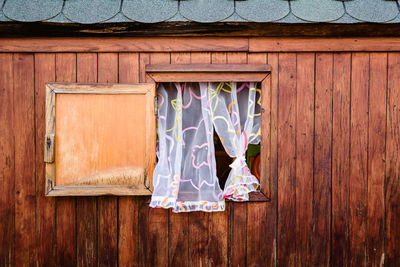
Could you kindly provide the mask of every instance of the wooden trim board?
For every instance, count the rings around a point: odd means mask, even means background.
[[[352,37],[340,38],[313,37],[309,38],[303,37],[198,37],[105,37],[101,38],[97,37],[34,37],[30,38],[0,38],[0,52],[204,52],[208,51],[213,52],[286,52],[307,52],[360,51],[400,51],[400,37],[362,37],[356,38]]]
[[[163,82],[217,82],[224,81],[247,82],[262,82],[271,70],[270,66],[266,64],[164,64],[160,65],[154,64],[146,65],[146,72],[156,83]]]

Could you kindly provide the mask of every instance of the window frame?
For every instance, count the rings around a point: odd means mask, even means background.
[[[88,196],[111,195],[125,196],[129,195],[134,196],[151,195],[153,190],[152,176],[156,160],[155,157],[156,143],[154,107],[155,103],[155,85],[151,83],[125,84],[93,84],[71,83],[46,83],[46,124],[44,156],[46,181],[45,190],[46,196]],[[61,185],[57,185],[56,176],[55,144],[56,128],[56,94],[100,94],[104,95],[135,94],[143,94],[146,98],[146,121],[145,152],[146,150],[144,169],[144,178],[143,185]]]
[[[155,82],[155,90],[161,82],[219,82],[223,81],[246,82],[257,82],[261,83],[261,100],[262,106],[260,156],[260,161],[266,163],[260,165],[260,182],[261,192],[253,192],[249,194],[249,201],[271,201],[272,182],[271,161],[271,113],[269,109],[271,101],[271,66],[267,64],[147,64],[145,68],[147,75]],[[269,168],[265,167],[269,164]]]

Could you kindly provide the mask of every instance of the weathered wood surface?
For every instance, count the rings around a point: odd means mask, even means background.
[[[156,23],[126,22],[111,23],[113,22],[90,24],[68,23],[53,23],[45,22],[23,23],[12,21],[3,21],[0,25],[0,35],[6,37],[27,37],[54,36],[107,37],[111,36],[120,37],[139,37],[167,36],[172,37],[187,36],[200,37],[209,36],[244,37],[251,36],[258,37],[263,36],[267,37],[288,36],[316,37],[375,36],[399,36],[400,26],[398,23],[352,23],[348,24],[342,23],[302,23],[298,24],[292,23],[284,23],[230,22],[199,23],[192,21],[169,21]]]
[[[399,53],[390,52],[328,53],[227,53],[223,52],[197,53],[97,53],[84,54],[78,53],[1,54],[0,77],[0,221],[0,265],[93,266],[97,265],[144,266],[185,266],[192,265],[227,266],[317,266],[321,265],[348,266],[358,264],[372,266],[398,266],[400,262],[399,160],[400,132]],[[269,162],[264,164],[271,177],[271,202],[227,203],[227,212],[176,214],[165,210],[153,210],[148,207],[148,197],[70,197],[49,198],[44,196],[44,129],[45,82],[62,81],[131,83],[152,81],[144,72],[146,64],[205,62],[212,63],[268,63],[271,68]]]
[[[123,38],[113,37],[64,37],[52,38],[40,37],[0,38],[0,52],[91,52],[95,53],[110,52],[210,52],[233,52],[237,51],[246,52],[338,52],[348,51],[349,52],[364,51],[368,52],[381,51],[400,51],[400,37],[355,37],[341,37],[323,38],[315,37],[311,38],[307,37],[202,37],[127,37]]]

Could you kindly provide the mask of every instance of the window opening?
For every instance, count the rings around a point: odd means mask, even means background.
[[[256,143],[260,141],[261,92],[259,83],[161,83],[157,91],[158,99],[158,125],[157,129],[158,137],[157,153],[158,161],[154,174],[154,190],[150,207],[174,208],[174,212],[197,211],[220,211],[225,209],[224,199],[231,199],[237,201],[244,201],[249,199],[248,193],[259,190],[259,180],[251,174],[247,164],[254,160],[256,155],[251,155],[246,152],[249,143]]]

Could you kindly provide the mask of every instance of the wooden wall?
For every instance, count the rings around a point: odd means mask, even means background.
[[[295,53],[197,52],[173,52],[135,53],[4,53],[0,54],[0,266],[96,266],[276,266],[346,266],[351,265],[376,266],[384,262],[386,266],[400,266],[400,52]],[[44,196],[44,165],[43,161],[45,81],[114,83],[143,82],[149,81],[144,72],[144,65],[150,63],[211,63],[269,63],[272,67],[272,90],[270,94],[271,134],[271,155],[268,169],[274,179],[272,201],[268,203],[228,203],[226,212],[208,213],[173,214],[167,210],[148,208],[149,197],[64,197],[52,198]]]

